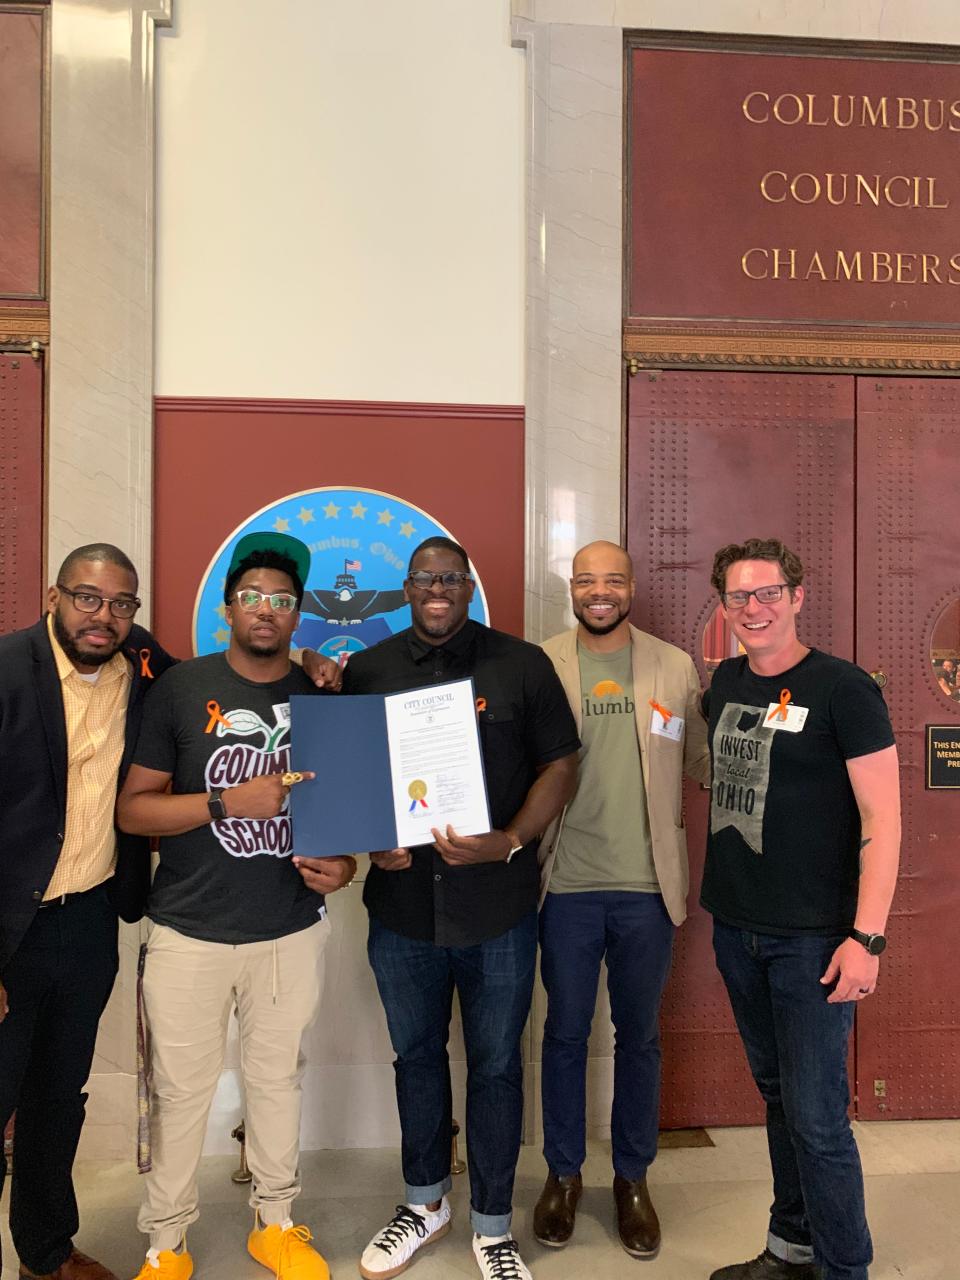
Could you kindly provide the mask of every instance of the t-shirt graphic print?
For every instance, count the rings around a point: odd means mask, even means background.
[[[756,854],[763,854],[763,820],[770,775],[770,749],[775,730],[764,724],[766,709],[732,702],[724,706],[713,735],[713,776],[710,833],[715,834],[727,827],[734,827]]]
[[[212,714],[215,719],[214,733],[222,742],[207,761],[204,774],[205,790],[233,787],[259,776],[284,772],[290,769],[290,707],[288,702],[271,704],[272,724],[251,707],[236,707]],[[231,856],[248,858],[263,854],[281,857],[289,856],[292,848],[292,827],[287,796],[280,815],[264,819],[229,817],[211,823],[213,834]]]

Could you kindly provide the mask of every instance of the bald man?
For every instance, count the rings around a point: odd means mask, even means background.
[[[561,1248],[572,1236],[582,1186],[580,1170],[585,1156],[585,1082],[588,1041],[602,959],[606,958],[611,1009],[616,1035],[611,1127],[615,1201],[620,1241],[631,1257],[652,1259],[660,1248],[660,1225],[646,1185],[647,1170],[656,1156],[660,1081],[659,1006],[669,970],[674,931],[685,919],[688,871],[681,807],[683,773],[707,783],[710,767],[697,671],[688,654],[631,626],[628,619],[635,591],[633,565],[626,551],[610,542],[593,542],[576,553],[570,585],[572,607],[579,625],[545,643],[574,712],[582,742],[577,789],[563,816],[552,824],[541,843],[541,971],[548,998],[542,1057],[544,1150],[549,1173],[534,1214],[534,1231],[541,1244]]]

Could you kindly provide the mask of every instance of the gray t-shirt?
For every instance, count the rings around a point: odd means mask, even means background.
[[[632,669],[632,649],[630,643],[614,653],[596,653],[578,645],[582,698],[581,755],[576,793],[565,814],[549,891],[561,893],[607,890],[660,892],[653,861],[646,798],[636,724]]]
[[[147,914],[151,919],[192,938],[234,945],[278,938],[313,925],[324,911],[324,897],[308,889],[291,862],[292,822],[287,811],[269,819],[227,818],[160,840],[160,859],[151,890]],[[280,682],[250,682],[233,671],[222,652],[177,664],[159,679],[147,702],[133,763],[171,775],[173,794],[196,794],[216,787],[229,788],[261,775],[290,769],[290,694],[320,693],[296,665]]]

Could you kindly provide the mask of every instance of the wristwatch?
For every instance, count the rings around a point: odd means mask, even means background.
[[[874,933],[866,933],[851,927],[850,932],[851,937],[863,946],[870,955],[878,956],[885,950],[887,943],[885,935]]]
[[[207,803],[212,821],[224,819],[228,817],[227,811],[222,797],[223,793],[223,788],[212,788],[208,797]]]

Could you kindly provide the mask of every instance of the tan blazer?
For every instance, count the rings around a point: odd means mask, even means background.
[[[685,831],[682,820],[682,776],[684,772],[697,781],[709,784],[710,768],[706,725],[700,709],[700,684],[692,658],[678,648],[630,626],[636,725],[647,801],[654,864],[667,910],[676,926],[685,920],[689,878]],[[567,695],[579,732],[582,718],[582,702],[576,628],[549,639],[542,646],[551,659]],[[548,828],[539,845],[541,873],[541,904],[547,891],[564,817],[562,813]],[[685,721],[681,742],[651,733],[652,699]]]

